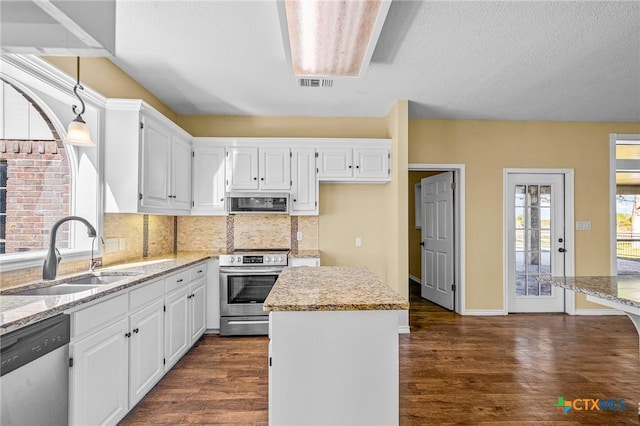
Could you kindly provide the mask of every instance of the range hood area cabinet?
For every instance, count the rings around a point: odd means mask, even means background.
[[[251,141],[261,147],[242,147],[234,146],[227,148],[226,157],[226,191],[230,192],[246,190],[287,191],[291,190],[291,151],[289,147],[263,147],[259,140]]]
[[[191,211],[191,141],[192,137],[178,126],[141,100],[115,99],[107,99],[105,127],[105,213],[142,213],[184,215],[189,215]]]

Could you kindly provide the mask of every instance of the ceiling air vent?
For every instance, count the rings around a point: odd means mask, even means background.
[[[298,78],[299,87],[308,88],[318,88],[322,87],[327,88],[331,88],[333,85],[333,79],[317,78]]]

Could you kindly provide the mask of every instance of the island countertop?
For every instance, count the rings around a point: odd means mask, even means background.
[[[619,303],[633,307],[640,308],[640,276],[586,276],[564,277],[552,277],[544,281],[556,286]]]
[[[290,267],[283,270],[273,288],[263,304],[265,311],[346,311],[369,310],[404,310],[409,309],[409,302],[380,279],[372,272],[365,267],[327,266],[320,267]]]

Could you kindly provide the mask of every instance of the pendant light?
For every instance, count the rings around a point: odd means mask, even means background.
[[[94,147],[97,145],[91,140],[90,130],[81,115],[85,113],[85,106],[84,102],[78,93],[78,90],[84,90],[83,86],[80,83],[80,58],[77,56],[77,82],[73,89],[74,94],[80,101],[82,108],[80,112],[77,111],[77,106],[73,104],[72,109],[73,113],[77,115],[75,119],[69,124],[68,128],[67,135],[64,141],[66,144],[79,146]]]

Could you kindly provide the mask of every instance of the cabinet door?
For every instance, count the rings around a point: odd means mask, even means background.
[[[200,279],[190,286],[190,323],[190,340],[191,346],[203,334],[206,328],[206,300],[205,279]]]
[[[172,142],[167,129],[152,119],[143,116],[142,121],[142,144],[141,187],[142,198],[140,202],[142,207],[152,207],[169,208],[170,204],[171,180],[171,166]],[[122,173],[127,173],[127,170],[122,170]]]
[[[257,148],[233,147],[227,148],[226,169],[226,186],[228,191],[237,190],[253,190],[258,189],[258,152]]]
[[[289,190],[291,187],[291,152],[289,148],[260,148],[259,153],[260,157],[259,164],[259,169],[260,177],[259,188],[265,190]]]
[[[315,267],[320,266],[320,259],[316,257],[312,257],[314,258],[293,258],[289,259],[289,266],[294,267],[307,266],[311,267]]]
[[[73,359],[73,366],[71,370],[70,415],[70,424],[77,425],[114,425],[128,413],[128,344],[129,340],[125,335],[128,331],[128,319],[125,318],[81,340],[70,345],[70,355]]]
[[[190,346],[187,295],[189,289],[185,287],[177,290],[171,293],[165,297],[165,321],[164,325],[165,331],[165,372],[169,370],[180,358],[186,352]]]
[[[161,299],[138,311],[130,316],[130,330],[131,334],[129,352],[129,407],[133,408],[164,374],[163,355],[163,302]]]
[[[354,178],[373,179],[389,179],[389,160],[390,150],[383,148],[354,148],[355,162]]]
[[[318,214],[317,192],[318,182],[316,176],[316,158],[315,149],[311,148],[292,149],[293,158],[292,159],[292,180],[293,182],[291,190],[291,215],[302,214]]]
[[[352,169],[352,148],[318,148],[318,176],[319,180],[337,178],[350,178],[353,176]]]
[[[225,173],[223,165],[224,165],[225,151],[223,147],[194,147],[193,168],[193,204],[192,211],[199,213],[197,214],[210,213],[225,213],[224,196],[225,187],[224,184]]]
[[[171,172],[172,178],[171,209],[190,210],[191,206],[191,149],[189,143],[183,140],[176,138],[172,138],[172,163]]]

